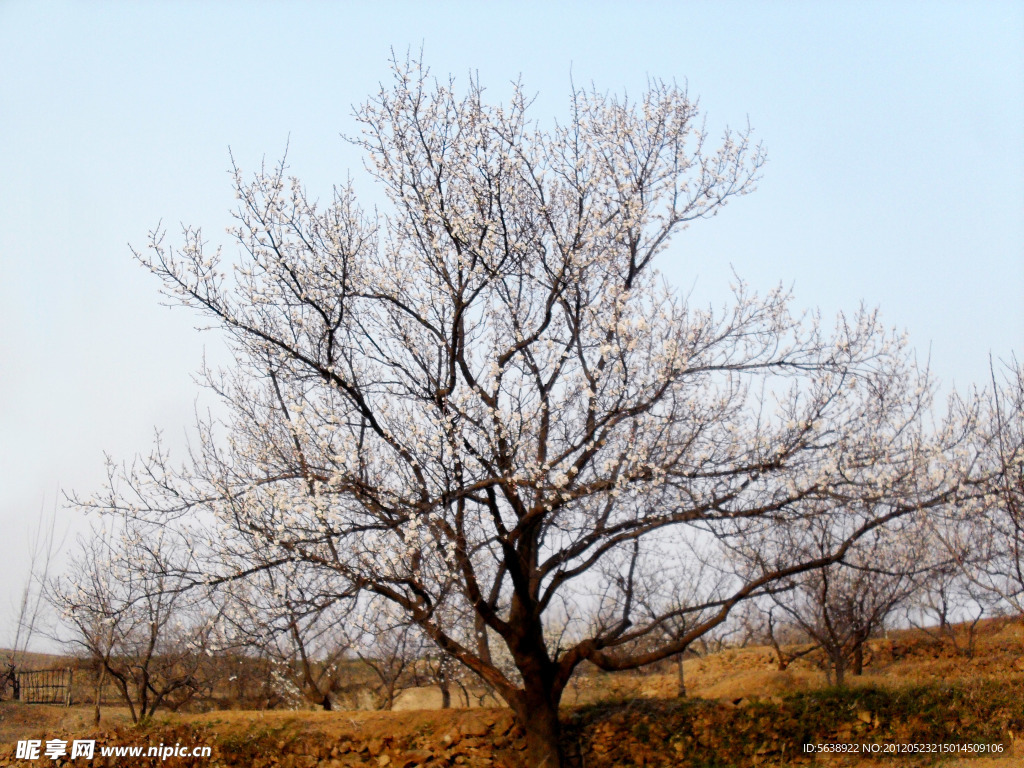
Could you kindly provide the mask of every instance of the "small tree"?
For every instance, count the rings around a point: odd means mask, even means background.
[[[1015,360],[1005,370],[1001,382],[994,368],[992,374],[992,387],[983,400],[982,422],[978,446],[982,464],[988,469],[987,481],[981,488],[985,494],[975,498],[962,510],[969,515],[977,510],[987,529],[982,547],[971,547],[968,552],[981,551],[982,556],[973,558],[975,578],[1011,605],[1020,614],[1024,614],[1024,366]]]
[[[686,636],[715,610],[714,599],[709,601],[707,597],[728,596],[731,585],[729,572],[697,557],[698,552],[694,550],[694,561],[672,568],[658,567],[659,558],[650,558],[654,568],[635,578],[634,599],[637,604],[636,614],[648,621],[660,621],[660,630],[638,640],[645,648],[635,650],[649,650]],[[676,695],[681,698],[687,695],[684,665],[685,655],[700,656],[720,651],[730,637],[736,634],[738,628],[721,624],[714,630],[700,636],[694,643],[679,651],[672,659],[676,668]],[[702,609],[694,610],[693,606],[711,602]],[[670,595],[668,606],[665,602],[665,594]]]
[[[420,674],[420,682],[436,686],[441,696],[441,709],[449,709],[452,705],[452,690],[456,687],[462,691],[462,699],[467,707],[470,705],[469,693],[462,679],[461,672],[463,668],[453,658],[435,650],[427,653],[420,661],[420,666],[423,671]]]
[[[210,614],[210,602],[182,589],[181,575],[188,567],[180,561],[181,551],[171,543],[172,533],[166,529],[152,530],[128,518],[120,528],[101,528],[79,542],[79,553],[72,558],[67,574],[54,582],[49,592],[51,601],[73,632],[69,642],[80,647],[97,666],[96,721],[100,718],[100,703],[105,680],[111,679],[129,710],[133,723],[149,718],[159,706],[179,707],[206,688],[204,656],[211,646],[216,609]]]
[[[824,654],[823,664],[830,683],[844,686],[847,670],[858,676],[863,673],[866,643],[884,624],[895,608],[905,602],[915,591],[918,577],[926,571],[922,566],[922,553],[915,540],[913,530],[881,531],[863,539],[842,560],[796,578],[792,590],[772,593],[773,602],[789,619],[791,624],[807,635]],[[831,545],[819,529],[803,542],[809,553],[827,551]],[[783,654],[775,642],[782,669]]]
[[[948,560],[972,586],[971,592],[985,591],[997,602],[1002,602],[1019,615],[1024,615],[1024,367],[1014,359],[1000,374],[993,365],[991,390],[973,391],[965,398],[955,394],[951,397],[952,409],[962,429],[970,433],[970,441],[951,452],[947,459],[967,481],[935,521],[934,535],[945,551]]]
[[[248,650],[258,649],[259,656],[270,664],[277,675],[282,678],[308,702],[325,710],[333,709],[335,696],[349,684],[346,662],[352,646],[345,632],[338,629],[353,617],[354,599],[343,586],[303,564],[292,563],[277,569],[259,569],[247,579],[231,585],[225,617],[231,628],[232,643]]]
[[[959,653],[970,658],[974,655],[977,628],[983,617],[993,608],[994,601],[992,592],[982,588],[972,579],[965,574],[963,568],[966,558],[962,555],[958,558],[942,560],[922,575],[907,607],[907,621],[915,628],[941,642],[947,642]],[[941,552],[941,544],[936,541],[935,546]],[[963,627],[958,631],[958,624]]]
[[[764,627],[767,641],[772,647],[776,657],[776,665],[779,672],[785,671],[791,663],[818,650],[819,646],[813,641],[808,644],[809,635],[800,629],[798,622],[790,621],[780,621],[778,616],[787,613],[777,604],[773,604],[763,613]]]
[[[216,530],[195,539],[215,543],[195,582],[238,579],[241,573],[297,560],[330,571],[390,604],[507,701],[526,730],[530,767],[560,765],[558,705],[574,670],[586,660],[604,670],[632,669],[674,656],[720,625],[735,605],[780,581],[840,559],[857,539],[892,520],[949,497],[956,478],[924,472],[935,453],[918,426],[930,388],[898,340],[886,335],[871,311],[840,319],[833,334],[791,315],[782,290],[760,297],[738,283],[731,305],[720,312],[692,305],[666,286],[654,267],[676,233],[753,189],[765,157],[747,133],[726,132],[718,148],[710,147],[696,104],[676,85],[653,82],[637,102],[576,90],[567,122],[545,132],[528,118],[528,99],[517,87],[507,106],[490,106],[476,81],[460,96],[452,83],[434,83],[416,62],[397,65],[394,82],[356,112],[369,171],[390,198],[388,213],[370,218],[360,211],[351,188],[340,189],[325,207],[313,202],[282,165],[247,182],[236,168],[238,259],[230,266],[191,228],[177,250],[157,231],[141,260],[161,278],[172,300],[197,309],[228,334],[238,362],[233,376],[209,379],[232,413],[225,442],[207,425],[195,464],[177,475],[160,453],[127,469],[96,507],[124,511],[174,528],[210,519]],[[783,552],[704,590],[683,606],[664,586],[636,601],[638,576],[664,553],[681,564],[713,547],[735,548],[765,527],[781,531],[801,523],[815,497],[850,501],[841,535],[814,554]],[[698,616],[680,633],[663,633],[667,621]],[[452,615],[469,617],[470,633],[451,631]]]
[[[46,589],[53,560],[63,546],[63,539],[57,540],[56,505],[49,514],[41,510],[35,529],[30,532],[28,544],[29,561],[28,570],[20,590],[12,590],[11,594],[16,596],[18,602],[14,608],[14,634],[6,644],[7,648],[0,663],[0,701],[10,692],[11,698],[18,698],[19,694],[17,670],[24,665],[26,656],[34,638],[40,631],[46,605]]]
[[[369,685],[375,709],[392,710],[401,691],[419,684],[418,668],[426,655],[424,639],[418,627],[388,603],[377,599],[362,607],[362,618],[354,632],[358,636],[351,641],[362,664],[371,672]]]

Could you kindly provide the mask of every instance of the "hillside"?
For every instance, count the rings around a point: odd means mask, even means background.
[[[675,698],[676,673],[583,675],[567,694],[563,718],[566,750],[576,764],[588,768],[631,766],[734,766],[833,765],[854,766],[935,764],[949,767],[1005,768],[1024,764],[1024,626],[1020,621],[992,620],[980,627],[972,657],[920,631],[897,632],[872,642],[865,674],[844,690],[825,688],[823,674],[804,658],[780,673],[770,647],[749,647],[687,660],[684,667],[689,696],[685,699]],[[123,712],[109,712],[98,731],[91,730],[89,707],[28,706],[6,702],[0,705],[0,765],[32,764],[14,760],[14,743],[18,738],[94,734],[101,744],[184,744],[212,746],[214,757],[194,760],[132,758],[132,765],[279,766],[283,768],[364,766],[518,766],[523,739],[506,709],[447,710],[409,709],[430,706],[437,692],[422,689],[405,693],[396,712],[220,712],[162,715],[145,728],[129,728]],[[861,756],[805,753],[802,745],[828,742],[862,745],[923,744],[984,745],[1002,750],[995,755],[953,754]]]

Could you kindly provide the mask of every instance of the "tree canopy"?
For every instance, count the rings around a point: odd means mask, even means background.
[[[654,81],[637,101],[575,89],[566,121],[546,130],[529,117],[529,101],[518,86],[507,104],[489,104],[479,83],[436,82],[415,60],[396,65],[393,80],[356,111],[367,169],[391,202],[383,213],[362,211],[351,185],[339,188],[325,205],[311,199],[282,163],[248,178],[235,168],[237,250],[210,249],[199,229],[186,228],[176,247],[159,230],[139,258],[161,278],[172,301],[195,309],[227,334],[235,356],[234,368],[206,376],[231,416],[201,424],[201,443],[180,471],[160,449],[113,474],[109,493],[95,505],[175,530],[203,566],[191,575],[197,583],[221,583],[295,564],[330,575],[339,595],[363,594],[389,601],[442,649],[478,675],[511,705],[527,730],[531,765],[557,765],[558,703],[573,671],[585,660],[607,670],[634,668],[678,653],[720,624],[737,602],[781,588],[793,576],[839,560],[860,536],[949,499],[958,482],[941,457],[963,438],[963,429],[926,423],[933,387],[904,344],[867,309],[839,318],[828,331],[815,314],[795,315],[785,290],[759,295],[737,280],[729,307],[697,306],[666,283],[656,266],[678,232],[753,190],[766,158],[747,130],[709,141],[697,104],[677,85]],[[810,529],[825,543],[812,554],[791,542]]]

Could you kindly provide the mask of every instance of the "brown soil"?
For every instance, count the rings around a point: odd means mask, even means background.
[[[13,746],[18,739],[92,735],[105,744],[191,743],[213,745],[214,757],[194,765],[281,766],[285,768],[325,765],[335,768],[352,765],[397,766],[518,766],[523,741],[507,709],[484,708],[439,711],[439,693],[430,688],[404,692],[396,712],[224,711],[201,714],[159,715],[147,729],[131,728],[125,709],[105,707],[100,731],[93,730],[91,706],[61,707],[0,702],[0,766],[28,763],[13,760]],[[565,694],[567,733],[579,733],[576,747],[588,768],[634,765],[684,764],[664,762],[669,737],[658,731],[659,718],[670,717],[678,681],[674,670],[640,675],[595,673],[581,676]],[[864,677],[851,679],[851,685],[898,689],[909,684],[961,683],[1024,687],[1024,622],[993,619],[979,628],[974,654],[968,657],[951,644],[919,631],[898,632],[872,642]],[[771,648],[749,647],[685,661],[684,670],[688,693],[693,699],[711,700],[699,714],[707,728],[750,728],[749,739],[769,739],[770,721],[736,713],[758,702],[783,702],[788,693],[821,689],[825,675],[806,657],[779,672]],[[950,758],[931,763],[946,768],[1004,768],[1024,765],[1024,730],[1010,731],[1007,752],[998,757]],[[821,757],[813,764],[862,767],[918,764],[907,761]],[[781,761],[768,749],[763,758],[734,764],[774,766],[808,764],[799,756]],[[618,702],[619,709],[607,716],[592,709],[601,702]],[[154,765],[192,765],[172,759]],[[866,733],[876,726],[864,717]],[[849,738],[859,738],[861,732],[854,728]]]

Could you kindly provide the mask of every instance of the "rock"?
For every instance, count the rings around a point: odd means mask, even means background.
[[[462,735],[457,731],[449,731],[442,736],[440,740],[443,746],[447,747],[458,742]]]
[[[377,763],[380,768],[390,765],[392,761],[390,756],[386,754],[381,754],[377,759]]]
[[[478,737],[482,737],[489,734],[490,728],[484,722],[478,721],[470,720],[460,725],[459,730],[463,736]]]
[[[427,749],[410,750],[405,753],[400,764],[401,768],[412,768],[428,762],[434,757],[433,752]]]

